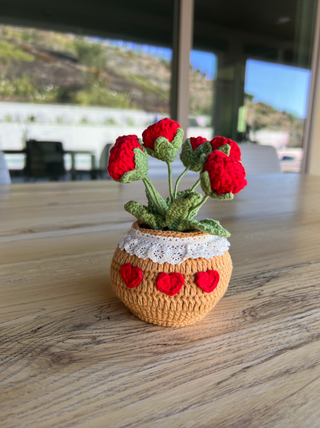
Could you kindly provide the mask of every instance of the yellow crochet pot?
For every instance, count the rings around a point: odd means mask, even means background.
[[[114,291],[123,303],[129,308],[131,312],[143,321],[163,326],[178,327],[189,325],[203,318],[216,304],[226,292],[232,272],[232,262],[229,252],[225,251],[220,255],[216,255],[210,258],[198,257],[194,258],[190,257],[179,263],[172,264],[168,262],[158,263],[145,256],[141,258],[134,254],[134,249],[140,245],[140,252],[146,251],[143,247],[144,238],[159,241],[161,246],[158,252],[159,258],[163,257],[163,249],[166,242],[168,242],[180,258],[182,254],[178,246],[174,248],[175,240],[181,242],[181,237],[187,248],[189,239],[192,246],[196,243],[201,253],[201,243],[203,239],[203,247],[210,245],[205,240],[209,236],[199,231],[187,233],[183,232],[161,231],[142,228],[136,221],[132,226],[130,238],[125,246],[121,240],[114,254],[111,265],[111,280]],[[169,295],[159,290],[158,281],[160,273],[170,274],[178,273],[179,278],[183,278],[183,285],[179,292],[173,295]],[[219,280],[213,291],[209,292],[200,288],[197,273],[217,271]],[[135,269],[135,273],[139,272],[141,276],[134,284],[134,288],[129,288],[125,281],[123,273],[123,265],[129,265]],[[156,254],[155,249],[156,244],[150,244],[152,254]]]

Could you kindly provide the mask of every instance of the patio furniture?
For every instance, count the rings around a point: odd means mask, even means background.
[[[0,184],[10,184],[11,182],[10,174],[9,173],[6,163],[4,155],[2,151],[0,151]]]
[[[76,150],[64,150],[61,142],[53,142],[54,144],[58,144],[62,146],[62,155],[69,154],[71,157],[71,167],[70,172],[72,180],[76,180],[79,174],[88,173],[92,176],[91,172],[95,167],[95,156],[94,152],[90,151]],[[44,146],[39,147],[37,144],[30,144],[31,148],[36,146],[36,151],[33,155],[29,156],[28,170],[24,169],[23,172],[27,172],[27,176],[30,180],[32,171],[32,167],[35,166],[36,171],[34,172],[38,175],[34,179],[40,178],[40,174],[44,173],[45,169],[44,162],[45,164],[44,155],[42,148],[46,151],[48,147],[46,147],[46,143],[52,144],[52,142],[47,142],[31,140],[34,143],[44,143]],[[91,156],[91,170],[82,171],[76,169],[76,154],[86,154]],[[26,149],[16,150],[5,150],[2,152],[6,154],[19,155],[23,154],[27,155],[27,147]],[[57,158],[61,163],[61,149],[58,150],[59,155]],[[51,152],[51,156],[45,157],[53,159],[53,158]],[[30,166],[30,160],[33,159],[33,161]]]
[[[10,184],[11,182],[11,180],[7,165],[5,158],[2,152],[0,150],[0,184]]]
[[[263,174],[280,173],[281,171],[280,161],[279,160],[276,149],[272,146],[246,143],[241,143],[240,145],[242,162],[246,170],[247,175],[256,174]]]
[[[109,157],[109,155],[110,151],[114,144],[112,143],[107,143],[104,147],[102,151],[100,156],[100,160],[99,165],[101,170],[106,170],[107,168]]]
[[[80,179],[82,179],[82,175],[85,174],[90,174],[91,179],[96,179],[95,174],[94,172],[96,168],[95,163],[95,156],[94,152],[90,151],[78,150],[66,150],[65,149],[64,154],[69,154],[71,157],[71,169],[70,171],[72,180],[77,180],[77,179],[80,174]],[[89,170],[85,170],[77,169],[76,166],[76,155],[79,155],[77,154],[82,154],[89,155],[91,158],[91,169]]]
[[[26,143],[26,147],[25,151],[26,155],[26,164],[24,171],[25,176],[30,179],[47,178],[51,180],[57,180],[65,176],[64,157],[63,158],[64,152],[62,142],[28,140]]]

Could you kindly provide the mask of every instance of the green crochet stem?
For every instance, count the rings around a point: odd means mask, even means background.
[[[165,216],[165,213],[158,198],[158,197],[152,182],[148,177],[145,177],[142,181],[144,182],[146,189],[156,205],[157,205],[159,209],[163,216]]]
[[[171,204],[174,200],[173,190],[172,183],[172,170],[170,162],[166,162],[168,167],[168,171],[169,185],[169,189],[171,201]]]
[[[179,184],[184,175],[186,174],[189,169],[188,166],[181,174],[177,179],[175,184],[174,195],[174,199],[175,199],[177,195],[178,187]]]
[[[196,190],[195,189],[200,183],[201,179],[199,178],[195,184],[190,188],[190,191]]]
[[[207,200],[210,197],[208,196],[204,196],[200,203],[196,205],[195,206],[190,208],[189,212],[189,216],[191,212],[195,210],[200,208]]]

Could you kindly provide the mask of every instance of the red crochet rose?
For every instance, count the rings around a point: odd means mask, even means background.
[[[245,178],[246,173],[242,163],[228,156],[224,153],[219,151],[213,151],[208,157],[203,170],[208,172],[210,180],[211,190],[218,195],[227,193],[231,193],[235,194],[242,190],[247,185],[247,181]]]
[[[229,157],[241,161],[241,152],[239,147],[237,143],[230,139],[225,138],[225,137],[218,136],[211,140],[210,143],[211,145],[213,150],[217,150],[218,149],[222,146],[226,144],[229,144],[230,148],[231,148]]]
[[[127,172],[135,169],[135,155],[133,149],[138,148],[142,151],[137,135],[128,135],[126,136],[121,136],[117,138],[115,145],[111,148],[109,157],[108,166],[108,171],[113,180],[120,180],[123,175]]]
[[[155,140],[159,137],[165,137],[171,143],[174,138],[179,127],[180,129],[180,125],[176,122],[168,118],[165,118],[154,124],[149,126],[142,134],[142,138],[145,145],[154,151],[154,146]]]
[[[200,145],[204,144],[207,140],[204,138],[200,136],[196,137],[192,137],[191,136],[190,141],[192,148],[192,150],[195,151]]]

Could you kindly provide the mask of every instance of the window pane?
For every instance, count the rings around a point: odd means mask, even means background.
[[[195,136],[196,133],[210,140],[213,136],[213,132],[212,117],[214,109],[214,80],[216,73],[216,57],[213,53],[201,51],[192,50],[190,54],[190,73],[189,77],[190,81],[189,88],[189,123],[188,136]]]
[[[215,56],[217,70],[212,93],[214,109],[212,116],[213,131],[214,135],[222,135],[240,142],[273,145],[277,150],[283,172],[299,172],[301,163],[303,134],[308,101],[312,49],[317,0],[297,0],[290,2],[283,0],[272,0],[268,2],[246,0],[239,2],[233,0],[226,2],[208,2],[204,0],[195,0],[194,39],[193,46],[195,50],[210,52]]]
[[[270,144],[276,147],[282,167],[284,172],[299,172],[301,164],[304,123],[306,117],[309,86],[311,74],[310,70],[296,67],[248,59],[246,68],[245,91],[245,102],[247,133],[247,140],[260,144]]]
[[[0,150],[20,150],[25,147],[26,140],[33,139],[40,141],[57,141],[62,142],[64,150],[76,152],[74,162],[76,169],[88,171],[92,168],[92,154],[95,158],[95,168],[100,166],[106,144],[112,144],[119,135],[134,134],[140,136],[145,127],[170,114],[171,64],[172,50],[168,47],[151,45],[115,39],[109,39],[47,31],[31,28],[0,25],[0,60],[1,64],[0,85]],[[22,155],[7,154],[7,160],[10,171],[20,169],[23,163]],[[65,167],[70,170],[72,164],[71,155],[65,155]]]

